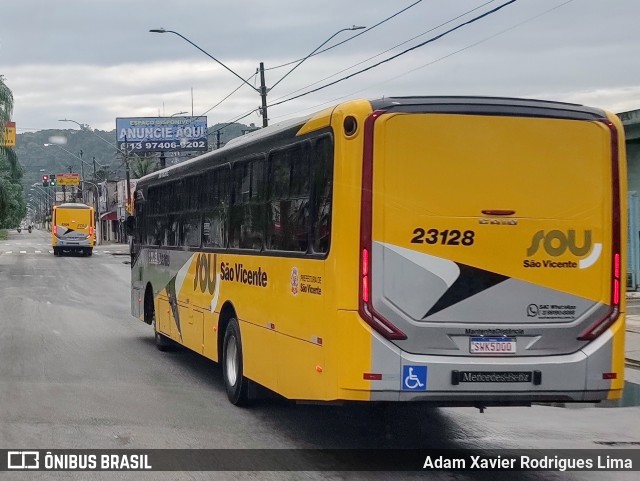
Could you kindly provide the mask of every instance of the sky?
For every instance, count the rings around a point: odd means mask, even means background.
[[[265,63],[269,124],[309,114],[348,99],[419,95],[467,95],[524,97],[579,103],[616,112],[640,109],[640,69],[637,25],[640,20],[640,0],[413,0],[324,0],[320,3],[301,0],[250,0],[238,1],[191,0],[0,0],[0,73],[15,96],[13,118],[19,132],[78,127],[58,119],[71,119],[99,130],[114,130],[116,117],[207,115],[209,125],[237,120],[261,126],[260,105],[258,64]],[[324,47],[349,40],[327,51],[310,57],[277,84],[294,65],[280,66],[306,57],[331,37]],[[252,85],[250,86],[175,33],[149,33],[157,27],[178,32]],[[454,31],[403,54],[398,54],[458,26]],[[502,5],[506,6],[469,24],[461,25]],[[318,87],[325,87],[295,99],[290,98]],[[368,27],[357,31],[342,30],[355,25]],[[340,80],[370,66],[368,71]],[[395,56],[377,67],[372,65]]]

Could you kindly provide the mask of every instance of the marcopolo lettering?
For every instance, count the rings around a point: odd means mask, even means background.
[[[548,255],[555,257],[561,256],[568,250],[574,255],[578,257],[584,256],[591,250],[592,244],[592,234],[591,230],[585,230],[581,241],[581,245],[577,245],[576,230],[569,230],[565,233],[559,230],[552,230],[546,233],[543,229],[534,234],[531,244],[527,250],[527,256],[530,257],[537,253],[541,244]]]

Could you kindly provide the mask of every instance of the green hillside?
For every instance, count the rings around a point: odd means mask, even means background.
[[[93,179],[93,159],[96,159],[96,172],[99,180],[117,180],[125,178],[125,171],[121,157],[114,146],[108,144],[116,142],[115,129],[111,131],[70,129],[51,129],[34,132],[21,133],[17,134],[15,151],[24,171],[22,182],[24,186],[29,186],[34,183],[41,182],[41,175],[46,174],[68,172],[81,172],[81,165],[84,165],[84,178],[89,180]],[[222,131],[220,140],[223,145],[230,140],[243,134],[243,130],[252,129],[245,125],[237,123],[226,126]],[[66,139],[66,144],[44,145],[52,143],[52,137],[62,137]],[[216,135],[209,135],[209,142],[210,149],[215,147]],[[208,128],[212,132],[223,124],[217,124]],[[166,165],[181,158],[169,157]],[[82,158],[87,164],[82,164],[78,158],[82,150]],[[154,153],[152,161],[156,163],[159,155]],[[182,157],[194,155],[190,152]],[[102,169],[100,165],[107,166]]]

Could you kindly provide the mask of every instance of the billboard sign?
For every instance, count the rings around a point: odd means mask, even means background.
[[[202,115],[197,117],[152,117],[116,118],[116,132],[118,148],[122,150],[126,148],[130,153],[161,152],[208,151],[208,144],[207,117]]]
[[[9,147],[14,147],[16,144],[16,126],[15,122],[5,122],[3,127],[0,123],[0,146]]]
[[[58,173],[56,176],[57,184],[60,186],[78,186],[80,183],[80,173]]]

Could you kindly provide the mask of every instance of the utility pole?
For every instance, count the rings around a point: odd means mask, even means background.
[[[125,134],[124,141],[124,148],[125,146],[124,156],[126,172],[126,185],[125,208],[126,213],[129,206],[130,188],[130,173],[128,157],[128,150],[127,137]]]
[[[219,149],[221,146],[221,132],[222,131],[218,130],[216,132],[216,149]]]
[[[260,94],[262,102],[261,110],[262,114],[263,122],[263,127],[268,127],[267,102],[267,89],[265,80],[265,76],[264,63],[260,62],[259,66],[261,86],[260,84]]]
[[[84,163],[83,158],[83,151],[84,150],[80,149],[79,153],[81,164],[80,163],[81,171],[80,180],[83,181],[84,179],[84,172],[83,167]],[[79,190],[81,194],[83,203],[84,201],[84,191],[82,187],[82,183],[80,183],[79,188]]]
[[[96,170],[96,160],[94,155],[92,159],[93,161],[93,181],[95,182],[97,181]]]
[[[165,152],[163,151],[160,152],[159,164],[161,169],[164,169],[166,166],[166,161]]]

